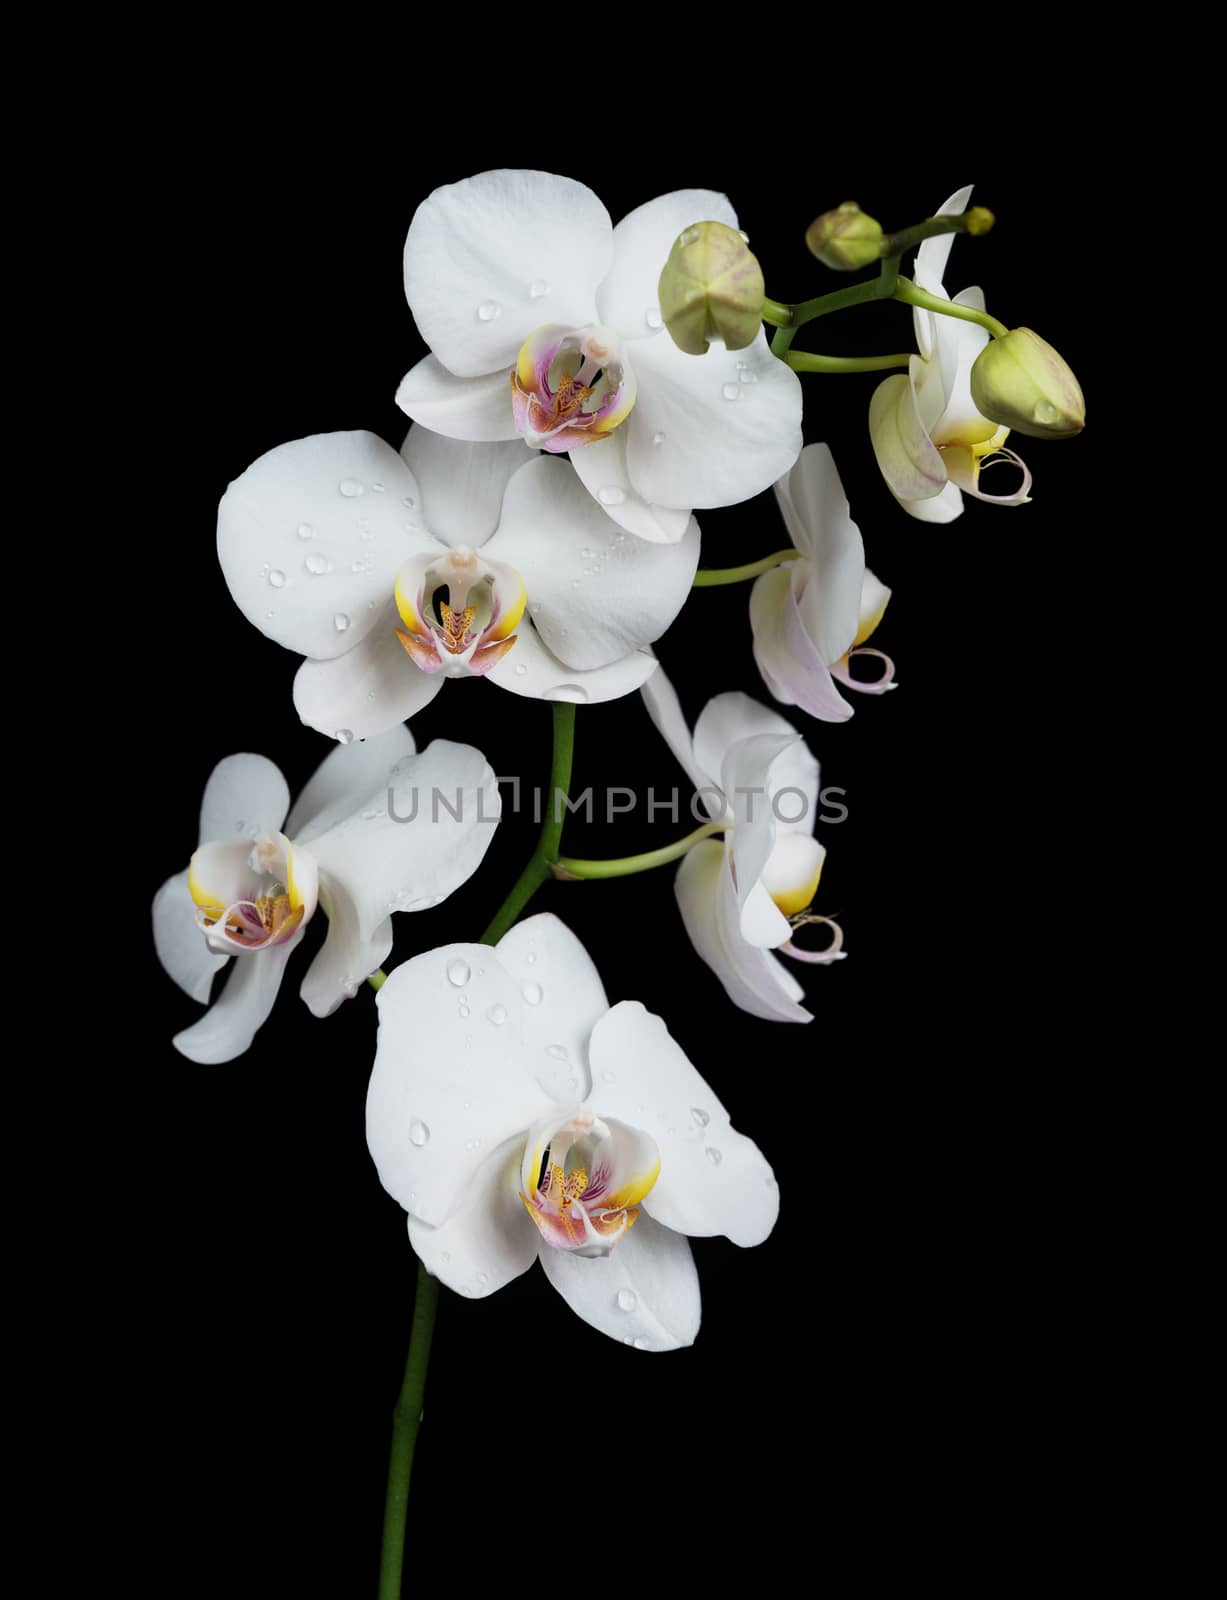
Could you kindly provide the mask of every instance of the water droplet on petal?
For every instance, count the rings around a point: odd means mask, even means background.
[[[376,481],[371,484],[373,492],[380,493],[384,492],[384,483]]]
[[[338,488],[341,495],[348,498],[354,498],[363,495],[365,491],[364,485],[360,481],[353,478],[346,478],[340,481]]]
[[[628,1335],[624,1337],[624,1344],[628,1346],[633,1346],[634,1340],[632,1336]]]
[[[757,382],[757,374],[748,366],[741,369],[740,374],[740,382],[745,385],[753,384]]]
[[[430,1137],[429,1127],[421,1120],[415,1119],[410,1122],[409,1135],[410,1142],[417,1147],[422,1147],[427,1143]]]
[[[462,960],[454,960],[447,965],[446,974],[449,982],[454,986],[459,988],[463,986],[470,980],[471,970],[468,964]]]
[[[491,300],[482,303],[477,309],[477,318],[484,322],[490,322],[496,319],[501,313],[501,305],[497,302]]]
[[[500,1004],[493,1004],[487,1012],[488,1019],[494,1026],[500,1026],[505,1023],[507,1016],[506,1008]]]
[[[738,384],[732,383],[725,383],[722,388],[722,392],[723,398],[727,401],[738,401],[741,397],[741,390]]]
[[[477,1274],[477,1284],[484,1287],[489,1281],[489,1275],[484,1271]]]
[[[653,434],[652,442],[654,446],[658,447],[664,443],[666,439],[666,433],[659,431]]]
[[[529,287],[529,294],[530,298],[537,299],[548,295],[551,291],[549,283],[542,279],[537,279],[532,282]]]
[[[381,817],[384,813],[379,809],[373,809],[363,812],[363,820],[375,820]]]
[[[645,314],[645,322],[650,329],[657,330],[663,326],[663,318],[658,306],[653,306],[646,309]]]
[[[550,691],[550,698],[559,701],[574,703],[585,703],[588,699],[588,691],[578,684],[558,684]]]
[[[469,1007],[462,1003],[458,1008],[458,1015],[463,1019],[469,1017],[471,1013]]]
[[[449,1263],[451,1260],[451,1253],[448,1251],[443,1251],[440,1258],[443,1263]]]
[[[406,496],[402,498],[401,504],[408,508],[413,508],[416,504],[416,499],[412,496]]]
[[[304,565],[309,574],[316,575],[323,575],[332,570],[332,564],[328,557],[318,552],[314,552],[305,559]]]
[[[346,631],[350,625],[350,618],[345,613],[337,613],[334,617],[334,627],[338,633]]]
[[[706,1110],[696,1107],[691,1107],[691,1113],[692,1117],[696,1124],[701,1128],[706,1127],[710,1121],[710,1115]]]
[[[553,1058],[559,1060],[566,1060],[568,1055],[566,1047],[559,1044],[552,1044],[547,1047],[547,1054]]]
[[[618,1308],[624,1312],[631,1312],[638,1306],[638,1296],[633,1290],[624,1287],[617,1292],[616,1301]]]
[[[539,1005],[543,998],[543,990],[540,984],[532,981],[527,981],[521,984],[521,992],[525,1002],[531,1005]]]
[[[530,952],[526,958],[527,964],[536,964],[538,957],[536,952]]]
[[[689,246],[697,242],[701,235],[701,231],[698,226],[694,226],[684,231],[680,243],[684,246]]]
[[[271,569],[267,575],[267,580],[270,586],[277,588],[281,588],[286,583],[286,578],[284,573],[278,569]]]
[[[719,1165],[722,1160],[722,1154],[720,1150],[714,1147],[707,1147],[705,1151],[708,1160],[714,1165]]]
[[[299,525],[297,531],[298,537],[303,540],[308,540],[313,537],[315,531],[312,525],[304,522]]]
[[[739,230],[739,235],[743,242],[749,244],[749,235],[743,230]]]
[[[337,730],[335,737],[340,744],[347,745],[354,741],[354,735],[352,731],[344,728]]]
[[[515,664],[514,671],[516,675],[526,675],[528,670],[527,666],[523,662]]]
[[[619,486],[605,486],[598,491],[598,498],[603,505],[616,506],[622,504],[625,500],[625,493]]]
[[[636,1337],[633,1342],[634,1348],[646,1350],[651,1348],[649,1341],[643,1337]]]

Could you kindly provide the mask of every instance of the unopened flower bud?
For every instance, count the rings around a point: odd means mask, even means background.
[[[687,354],[703,355],[712,339],[720,339],[730,351],[750,346],[761,331],[765,284],[761,267],[738,230],[710,220],[686,228],[675,242],[660,278],[658,291],[661,316],[675,344]]]
[[[1085,424],[1085,401],[1075,375],[1057,351],[1031,330],[1020,326],[999,339],[991,339],[973,365],[969,381],[974,403],[983,416],[1025,435],[1042,438],[1067,437],[1080,433]]]
[[[806,246],[825,266],[838,271],[856,271],[880,259],[883,230],[877,221],[863,212],[855,202],[846,202],[835,209],[824,213],[812,222],[806,233]]]

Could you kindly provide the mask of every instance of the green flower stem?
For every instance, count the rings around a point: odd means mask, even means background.
[[[404,1533],[412,1463],[420,1423],[440,1285],[419,1261],[408,1356],[402,1386],[394,1409],[392,1442],[387,1483],[378,1600],[401,1600],[404,1553]]]
[[[753,579],[783,562],[800,558],[800,552],[791,546],[751,563],[740,566],[722,569],[698,569],[692,583],[692,587],[718,586],[736,583]]]
[[[884,237],[883,243],[888,253],[897,257],[929,238],[951,233],[965,232],[976,236],[990,231],[994,221],[993,214],[985,208],[976,206],[960,214],[931,217],[918,224]]]
[[[794,311],[794,307],[785,303],[777,302],[765,296],[763,304],[762,315],[763,321],[777,327],[787,327],[791,325]]]
[[[783,309],[790,313],[789,321],[779,325],[771,343],[771,352],[782,359],[786,354],[798,329],[806,323],[833,312],[856,305],[889,298],[894,294],[898,272],[898,256],[890,256],[882,261],[879,276]]]
[[[909,353],[857,358],[836,357],[801,351],[790,351],[783,357],[787,364],[798,372],[848,373],[874,371],[908,366],[910,359]]]
[[[419,1261],[412,1326],[403,1383],[394,1411],[381,1555],[379,1600],[401,1600],[406,1518],[411,1470],[420,1417],[439,1293],[438,1282]],[[561,799],[569,794],[573,756],[575,708],[571,703],[553,703],[553,748],[550,801],[535,851],[479,942],[492,946],[511,927],[538,888],[550,877],[552,863],[558,859],[563,823]],[[367,979],[377,990],[385,980],[382,970]]]
[[[925,309],[935,313],[973,322],[985,328],[996,338],[1004,338],[1010,329],[986,312],[973,307],[958,305],[949,300],[941,298],[921,289],[907,277],[899,277],[895,286],[893,297],[901,302]]]
[[[557,875],[575,879],[598,880],[637,874],[671,862],[686,854],[694,845],[714,834],[725,831],[733,825],[713,822],[703,825],[684,838],[672,844],[653,851],[621,858],[595,859],[586,860],[561,856],[556,863]]]

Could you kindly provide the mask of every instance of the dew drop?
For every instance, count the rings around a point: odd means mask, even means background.
[[[377,809],[374,809],[363,812],[363,820],[376,820],[383,815],[382,810]]]
[[[722,392],[723,398],[727,401],[738,401],[741,397],[741,390],[738,384],[732,383],[727,383],[722,386]]]
[[[749,235],[743,230],[738,230],[740,238],[747,244],[749,243]]]
[[[408,508],[414,508],[416,504],[416,499],[412,496],[406,496],[401,499],[401,504]]]
[[[286,579],[284,572],[277,569],[271,569],[267,575],[267,580],[270,586],[278,589],[284,586]]]
[[[691,1107],[691,1113],[692,1117],[696,1124],[701,1128],[705,1128],[710,1122],[710,1115],[706,1110],[696,1107]]]
[[[415,1146],[420,1148],[426,1144],[430,1137],[429,1127],[421,1120],[415,1119],[410,1122],[409,1135],[410,1142]]]
[[[551,291],[549,283],[542,279],[537,279],[532,282],[529,287],[529,296],[533,299],[538,299],[548,295]]]
[[[304,565],[309,574],[316,575],[323,575],[332,570],[332,564],[328,557],[318,552],[314,552],[305,559]]]
[[[1033,419],[1043,424],[1050,424],[1058,420],[1060,413],[1056,406],[1046,401],[1042,401],[1036,406]]]
[[[638,1296],[633,1290],[624,1287],[617,1292],[616,1302],[619,1309],[624,1312],[631,1312],[638,1306]]]
[[[449,1263],[451,1260],[451,1253],[448,1251],[442,1251],[440,1260],[444,1263]]]
[[[341,633],[347,630],[350,625],[350,618],[345,613],[337,613],[334,617],[334,626],[337,632]]]
[[[297,527],[297,534],[299,538],[305,541],[311,539],[314,535],[315,530],[311,524],[303,522]]]
[[[354,735],[351,729],[342,728],[337,731],[335,736],[338,742],[343,745],[347,745],[354,741]]]
[[[659,431],[653,434],[652,442],[654,446],[658,447],[664,443],[666,439],[666,433]]]
[[[471,1015],[470,1008],[463,1003],[458,1006],[458,1014],[462,1019],[466,1019]]]
[[[376,481],[371,484],[373,492],[380,493],[384,493],[384,483]]]
[[[338,488],[341,495],[347,498],[355,498],[363,495],[365,491],[364,486],[360,481],[353,478],[346,478],[340,481]]]
[[[659,330],[663,325],[663,318],[658,306],[651,306],[645,312],[645,321],[648,327],[653,330]]]
[[[651,1349],[649,1341],[643,1337],[636,1337],[633,1342],[634,1348],[644,1350]]]
[[[628,1346],[633,1346],[634,1342],[633,1337],[628,1335],[624,1337],[623,1343]]]
[[[540,984],[533,981],[527,981],[521,984],[521,992],[526,1004],[537,1005],[541,1003],[543,998],[543,990]]]
[[[493,300],[483,302],[477,309],[477,316],[479,320],[487,323],[496,319],[501,313],[501,305]]]
[[[538,958],[536,952],[530,952],[526,958],[528,964],[536,964]]]
[[[602,505],[615,506],[622,504],[625,500],[625,493],[619,486],[604,486],[599,490],[598,497]]]
[[[572,703],[586,703],[588,699],[588,691],[578,684],[559,684],[554,687],[550,694],[551,699]]]
[[[496,1003],[489,1008],[487,1012],[487,1017],[491,1024],[496,1026],[500,1026],[504,1024],[507,1018],[507,1012],[504,1006]]]
[[[477,1282],[479,1286],[485,1286],[489,1281],[489,1277],[487,1273],[483,1271],[477,1275]]]
[[[698,226],[694,226],[685,230],[680,241],[683,246],[689,246],[697,242],[700,237],[701,231]]]
[[[553,1058],[559,1060],[566,1060],[568,1055],[566,1047],[559,1044],[552,1044],[547,1047],[547,1054]]]
[[[720,1150],[714,1147],[707,1147],[705,1151],[708,1160],[714,1165],[719,1165],[722,1160],[722,1154]]]
[[[527,666],[523,663],[517,663],[514,668],[515,675],[526,675],[528,670]]]
[[[446,974],[448,981],[457,988],[462,987],[470,980],[471,970],[468,964],[462,960],[454,960],[447,965]]]

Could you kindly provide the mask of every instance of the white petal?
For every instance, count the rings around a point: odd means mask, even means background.
[[[939,453],[929,436],[920,412],[917,389],[925,374],[925,368],[919,357],[911,356],[908,376],[896,374],[883,381],[875,391],[870,403],[869,421],[871,440],[879,468],[895,497],[907,503],[938,494],[947,482],[946,470]]]
[[[736,229],[738,218],[726,196],[713,190],[687,189],[663,195],[628,213],[613,231],[613,265],[596,295],[600,321],[631,341],[654,336],[669,340],[660,322],[658,284],[674,242],[687,227],[698,222],[715,221]]]
[[[354,811],[365,798],[385,791],[390,770],[415,752],[414,738],[408,728],[398,725],[387,732],[363,741],[335,746],[305,785],[290,813],[283,830],[297,843],[305,844]]]
[[[539,1258],[546,1275],[573,1311],[593,1328],[636,1348],[660,1351],[693,1345],[700,1325],[701,1303],[698,1278],[688,1241],[643,1211],[607,1257],[587,1258],[540,1243]]]
[[[528,1063],[536,1062],[536,1076],[543,1087],[558,1100],[587,1099],[591,1086],[588,1065],[588,1042],[595,1024],[608,1009],[608,1001],[596,967],[582,944],[565,924],[552,914],[542,913],[517,923],[497,944],[498,960],[519,984],[524,1002],[522,1025]]]
[[[396,405],[416,423],[447,437],[470,441],[507,441],[520,439],[512,408],[509,372],[501,370],[482,377],[456,377],[433,355],[428,355],[406,374],[396,393]]]
[[[972,367],[991,337],[986,328],[965,320],[943,317],[938,335],[938,347],[942,368],[945,405],[941,416],[933,431],[933,437],[939,443],[982,443],[998,431],[998,425],[985,419],[972,399],[970,379]],[[983,291],[972,286],[956,296],[954,303],[981,310],[985,308]]]
[[[735,829],[727,841],[741,909],[741,931],[750,943],[767,948],[776,948],[788,939],[790,930],[787,921],[758,883],[776,842],[776,824],[771,803],[769,774],[775,761],[801,740],[791,729],[787,734],[760,734],[736,741],[726,752],[720,781],[736,819]]]
[[[913,278],[917,286],[931,293],[944,294],[943,278],[955,237],[955,234],[944,234],[924,241],[918,248],[913,269]],[[935,347],[936,322],[951,320],[938,317],[920,308],[914,308],[914,329],[919,351],[926,360],[932,355]],[[954,192],[933,215],[957,215],[966,210],[972,193],[972,185],[967,185]]]
[[[416,424],[411,427],[400,452],[414,473],[422,494],[420,514],[432,533],[448,546],[467,545],[476,548],[484,544],[498,525],[504,494],[513,475],[529,461],[525,445],[517,439],[502,443],[476,444],[442,436]]]
[[[484,1298],[525,1272],[537,1258],[539,1234],[519,1196],[519,1170],[523,1139],[520,1135],[505,1142],[482,1163],[471,1180],[460,1203],[444,1223],[435,1228],[409,1215],[408,1228],[411,1245],[428,1271],[458,1294],[471,1298]]]
[[[697,721],[694,734],[694,757],[702,771],[715,773],[717,783],[729,750],[740,741],[766,735],[785,740],[798,739],[797,730],[782,716],[743,693],[736,691],[716,695],[706,704]]]
[[[543,454],[521,468],[508,484],[499,530],[482,553],[487,559],[506,562],[517,569],[525,582],[532,620],[549,651],[569,665],[586,670],[606,666],[662,636],[688,597],[699,558],[699,525],[691,520],[686,538],[678,544],[652,543],[629,537],[607,517],[566,462]]]
[[[397,967],[378,992],[379,1027],[376,1059],[367,1099],[367,1141],[383,1186],[412,1214],[437,1227],[451,1214],[491,1151],[528,1128],[555,1104],[524,1066],[521,1021],[524,1005],[518,985],[487,946],[456,943],[427,952]]]
[[[270,1014],[278,994],[288,959],[302,938],[302,928],[283,944],[237,958],[234,962],[220,997],[197,1023],[174,1037],[173,1044],[184,1056],[200,1064],[220,1064],[236,1058],[249,1048],[256,1033]]]
[[[765,490],[790,469],[801,451],[801,387],[796,372],[771,354],[765,337],[761,334],[751,346],[733,353],[715,343],[704,356],[688,356],[666,337],[634,345],[633,357],[639,381],[638,399],[624,427],[628,429],[628,466],[631,482],[647,502],[677,508],[702,508],[735,504]]]
[[[621,528],[640,539],[661,543],[675,543],[682,539],[691,521],[690,512],[653,505],[640,494],[631,482],[627,466],[628,430],[624,424],[605,439],[573,450],[569,457],[577,474],[589,493]]]
[[[214,768],[207,782],[202,802],[199,843],[228,839],[241,835],[254,838],[257,834],[271,834],[280,831],[290,803],[288,785],[278,767],[265,756],[240,753],[222,759]]]
[[[368,796],[366,804],[313,841],[311,847],[329,895],[343,887],[354,906],[362,939],[370,939],[378,925],[393,912],[436,905],[471,877],[491,843],[501,808],[495,775],[480,751],[469,745],[436,739],[422,753],[403,759],[390,786]]]
[[[749,945],[740,932],[740,910],[728,868],[725,846],[718,840],[707,840],[692,848],[683,859],[675,883],[675,891],[685,927],[696,950],[722,984],[733,1003],[750,1014],[768,1020],[808,1022],[813,1018],[798,1002],[804,998],[804,990],[789,971],[769,950]]]
[[[179,987],[200,1003],[207,1004],[214,976],[225,965],[228,958],[209,949],[195,918],[195,909],[188,887],[187,869],[166,880],[153,900],[153,933],[156,952],[162,965]]]
[[[805,631],[794,594],[802,570],[801,563],[789,563],[762,574],[753,585],[749,606],[755,660],[772,695],[783,704],[795,704],[823,721],[838,722],[852,717],[853,709],[840,694],[828,668]]]
[[[657,667],[656,658],[646,649],[635,650],[608,665],[591,670],[579,670],[565,665],[550,653],[530,623],[522,622],[518,627],[515,644],[505,657],[486,674],[487,679],[516,694],[532,698],[573,702],[578,704],[603,702],[621,697],[638,689]]]
[[[595,289],[608,272],[613,250],[612,229],[607,211],[593,192],[574,180],[544,172],[503,169],[484,173],[435,190],[416,210],[406,241],[404,261],[405,293],[423,339],[449,370],[463,377],[510,369],[527,334],[547,322],[579,326],[595,322]]]
[[[326,937],[311,964],[300,988],[300,996],[314,1016],[324,1018],[334,1013],[345,1000],[354,998],[365,979],[381,968],[392,950],[394,941],[390,916],[385,918],[364,934],[357,901],[344,883],[328,883],[322,886],[321,899],[328,921]]]
[[[661,1151],[661,1173],[642,1205],[659,1223],[692,1237],[723,1234],[742,1247],[759,1243],[769,1235],[778,1214],[778,1189],[770,1167],[753,1141],[732,1129],[728,1113],[668,1031],[664,1022],[637,1002],[621,1002],[595,1028],[591,1045],[594,1079],[599,1086],[593,1102],[599,1115],[619,1117],[654,1136]],[[614,1082],[606,1081],[605,1072],[614,1072]]]
[[[795,511],[797,520],[807,531],[811,560],[798,601],[802,621],[813,644],[826,665],[840,658],[852,644],[857,630],[865,564],[863,539],[853,519],[831,452],[825,444],[807,446],[787,479],[787,505]],[[784,502],[776,485],[777,498]]]
[[[713,819],[720,819],[726,810],[712,790],[717,789],[723,750],[718,751],[720,759],[709,772],[696,759],[693,739],[686,722],[676,691],[662,669],[653,674],[643,687],[642,695],[650,717],[697,792],[702,794],[704,803]]]
[[[430,703],[443,686],[443,674],[424,674],[406,653],[394,630],[399,623],[394,606],[381,608],[379,625],[353,650],[335,661],[304,661],[294,680],[294,706],[303,722],[331,738],[364,739],[383,734]]]
[[[396,571],[409,555],[437,548],[430,536],[412,523],[404,499],[418,500],[421,491],[397,452],[370,432],[320,434],[279,446],[258,459],[227,490],[219,507],[217,537],[219,560],[233,599],[247,618],[267,636],[302,655],[325,661],[344,654],[361,641],[376,620],[370,606],[390,596]]]

